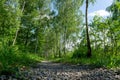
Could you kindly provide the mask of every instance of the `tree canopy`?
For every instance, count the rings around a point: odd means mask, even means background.
[[[114,0],[112,4],[105,9],[110,13],[110,15],[106,17],[102,17],[98,15],[94,16],[91,21],[87,21],[89,20],[88,14],[89,6],[90,3],[95,4],[96,0],[0,0],[0,68],[1,66],[5,69],[18,64],[14,61],[20,61],[19,65],[23,63],[24,65],[24,59],[22,62],[21,56],[26,59],[25,55],[29,55],[27,54],[29,53],[36,55],[35,54],[39,57],[50,59],[58,58],[62,61],[71,62],[78,61],[77,63],[80,63],[85,62],[86,64],[90,64],[88,63],[105,66],[111,67],[109,66],[120,66],[120,57],[117,55],[120,55],[120,0]],[[81,6],[85,4],[85,10],[84,8],[85,14],[81,11]],[[83,58],[84,61],[82,61]]]

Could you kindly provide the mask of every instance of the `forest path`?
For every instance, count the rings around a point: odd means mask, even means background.
[[[92,66],[84,65],[74,65],[66,64],[58,63],[54,63],[50,61],[42,61],[42,62],[37,64],[26,70],[21,71],[19,72],[19,76],[15,78],[16,77],[10,77],[9,76],[9,80],[116,80],[120,80],[120,73],[119,73],[116,71],[104,68],[93,68]],[[8,79],[3,79],[4,80],[8,80]],[[2,80],[2,77],[1,79],[0,80]]]

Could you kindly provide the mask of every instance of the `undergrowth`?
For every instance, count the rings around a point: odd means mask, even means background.
[[[72,53],[68,53],[67,55],[62,58],[56,58],[52,60],[55,62],[61,62],[67,64],[73,64],[88,65],[93,65],[95,67],[100,67],[113,68],[120,67],[120,56],[112,54],[107,53],[109,54],[97,53],[94,52],[92,55],[92,57],[90,58],[85,57],[85,55],[82,56],[82,53],[80,57],[77,56],[76,58],[76,56],[77,54]]]
[[[7,74],[8,75],[13,73],[19,69],[17,68],[23,67],[21,66],[26,66],[27,67],[31,65],[41,61],[42,59],[43,58],[39,57],[40,56],[36,54],[24,53],[20,51],[19,51],[17,46],[10,46],[2,45],[0,48],[0,74]]]

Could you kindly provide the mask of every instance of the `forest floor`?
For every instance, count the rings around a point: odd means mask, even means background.
[[[120,80],[120,70],[115,70],[103,68],[96,68],[92,66],[88,65],[74,65],[70,64],[56,63],[48,61],[41,61],[43,62],[36,64],[38,65],[34,65],[29,68],[25,68],[25,66],[19,70],[18,69],[18,73],[14,75],[2,75],[0,76],[0,80]]]

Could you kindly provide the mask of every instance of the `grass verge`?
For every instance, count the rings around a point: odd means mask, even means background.
[[[36,63],[41,61],[42,60],[44,59],[38,56],[40,55],[35,54],[25,53],[21,52],[14,48],[17,48],[15,47],[3,47],[5,48],[1,48],[0,51],[1,52],[0,55],[0,74],[3,75],[1,74],[9,75],[15,73],[19,68],[23,67],[23,66],[27,68],[28,67],[31,65],[36,64]]]
[[[51,61],[56,62],[61,62],[67,64],[73,64],[88,65],[93,65],[95,67],[100,67],[111,68],[115,68],[120,67],[120,56],[116,55],[112,55],[108,54],[107,55],[99,54],[99,55],[95,53],[93,54],[91,58],[84,57],[76,58],[72,58],[72,54],[73,56],[72,52],[71,54],[69,54],[65,56],[62,58],[55,58],[51,59]]]

